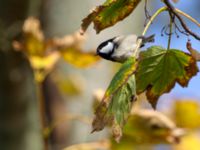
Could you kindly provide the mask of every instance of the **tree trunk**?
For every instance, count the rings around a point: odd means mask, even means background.
[[[1,0],[0,9],[0,20],[4,27],[0,29],[4,34],[0,34],[0,149],[5,150],[42,150],[43,148],[42,137],[40,125],[38,112],[36,91],[33,76],[33,72],[26,58],[22,52],[17,52],[13,50],[11,44],[14,39],[14,35],[13,31],[9,31],[8,28],[9,27],[19,21],[23,21],[26,17],[28,6],[29,0]],[[19,30],[20,26],[16,26],[15,31]],[[12,33],[8,37],[8,32]]]

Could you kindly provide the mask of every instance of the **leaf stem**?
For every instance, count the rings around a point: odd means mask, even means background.
[[[168,43],[167,50],[171,49],[170,48],[171,41],[172,35],[173,21],[173,19],[170,14],[170,22],[169,26],[170,26],[169,32]],[[170,12],[169,11],[169,13],[170,13]]]
[[[150,19],[146,26],[145,25],[145,29],[143,31],[142,35],[143,37],[146,33],[148,29],[156,17],[162,12],[167,10],[167,7],[162,7],[156,11]],[[137,43],[137,46],[135,51],[133,55],[133,57],[137,57],[139,53],[140,49],[140,45],[142,44],[142,39],[139,39]]]
[[[156,17],[162,12],[167,10],[167,7],[162,7],[156,11],[150,19],[149,21],[145,27],[145,29],[143,31],[142,35],[144,36],[146,33],[148,29]]]

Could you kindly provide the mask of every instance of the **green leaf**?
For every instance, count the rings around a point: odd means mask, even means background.
[[[106,91],[104,98],[105,99],[111,96],[117,91],[118,91],[119,87],[120,89],[121,87],[134,72],[136,70],[137,66],[136,60],[133,58],[131,58],[124,62],[124,63],[121,67],[120,69],[113,78],[109,86]]]
[[[116,74],[111,82],[111,83],[106,92],[103,99],[97,108],[95,112],[95,117],[93,121],[93,131],[99,131],[103,129],[106,125],[112,125],[114,137],[117,141],[121,137],[122,133],[121,129],[126,121],[130,112],[133,100],[135,99],[136,91],[135,77],[134,73],[136,69],[136,64],[137,64],[134,58],[131,58],[125,62],[120,69]]]
[[[97,33],[106,28],[112,26],[117,23],[117,22],[122,20],[125,18],[134,10],[141,0],[107,0],[104,4],[96,7],[87,17],[83,19],[81,27],[82,27],[82,32],[84,33],[87,29],[89,25],[93,22],[94,23],[94,27]]]
[[[130,110],[131,106],[131,102],[133,98],[136,94],[136,88],[135,79],[135,75],[131,75],[128,80],[126,84],[127,85],[122,86],[116,93],[116,94],[113,95],[112,100],[113,102],[110,106],[109,104],[108,111],[109,113],[116,116],[117,117],[115,117],[118,124],[123,125],[125,121],[124,119],[128,117],[127,116]]]
[[[196,66],[196,61],[191,56],[191,55],[185,53],[179,50],[174,49],[166,50],[164,48],[157,46],[151,46],[147,51],[141,52],[141,61],[139,62],[139,66],[136,75],[137,91],[138,95],[146,90],[146,94],[149,101],[154,108],[155,108],[158,99],[160,95],[164,93],[169,92],[174,86],[176,82],[180,84],[180,85],[184,87],[188,85],[188,83],[192,76],[196,75],[198,71],[197,64]]]

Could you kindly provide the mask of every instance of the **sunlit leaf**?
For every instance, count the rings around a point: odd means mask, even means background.
[[[200,106],[198,102],[197,101],[189,100],[179,100],[175,102],[174,110],[174,114],[173,115],[177,125],[184,128],[199,128],[200,126],[200,119],[199,121],[200,115],[200,111],[199,113]]]
[[[106,125],[112,125],[113,133],[114,136],[116,140],[119,140],[122,134],[121,129],[126,121],[131,109],[132,103],[135,98],[136,88],[135,81],[135,77],[134,73],[136,69],[136,63],[135,59],[131,58],[125,62],[120,69],[116,74],[110,84],[105,94],[103,99],[100,103],[96,110],[95,115],[95,117],[93,121],[93,131],[99,131],[103,129]]]
[[[173,150],[199,150],[200,146],[200,138],[198,133],[190,133],[186,135],[185,135],[182,139],[179,144],[173,145]]]
[[[83,68],[88,67],[94,64],[100,59],[99,57],[95,56],[95,53],[91,52],[84,52],[83,48],[83,43],[85,39],[86,36],[82,36],[79,32],[75,32],[74,34],[68,35],[65,36],[60,38],[56,37],[50,38],[48,39],[44,37],[43,32],[41,29],[40,22],[39,20],[33,17],[30,17],[25,20],[23,27],[23,40],[19,42],[20,41],[14,41],[12,46],[16,49],[14,50],[22,51],[24,52],[30,61],[33,69],[34,69],[34,72],[36,80],[40,82],[49,74],[55,65],[57,61],[60,57],[61,56],[63,57],[65,61],[77,67]]]
[[[103,5],[97,6],[84,20],[83,18],[83,22],[81,26],[82,28],[82,32],[84,33],[85,31],[92,22],[94,23],[94,27],[97,33],[106,28],[112,26],[118,22],[118,21],[122,20],[128,16],[137,6],[141,0],[107,0]]]
[[[174,87],[175,83],[179,83],[181,86],[185,87],[187,86],[189,81],[193,76],[197,74],[198,70],[195,59],[188,54],[185,53],[179,50],[172,49],[168,50],[166,50],[161,47],[155,46],[151,46],[148,50],[141,53],[140,61],[136,76],[137,89],[137,93],[141,93],[145,91],[148,99],[152,106],[155,108],[158,99],[161,94],[168,92]]]
[[[30,56],[29,58],[31,65],[33,68],[35,75],[35,77],[36,81],[41,82],[45,77],[52,69],[57,62],[60,57],[60,54],[58,52],[54,52],[49,55],[45,56]]]
[[[163,114],[157,111],[145,109],[139,109],[130,114],[127,122],[123,129],[123,136],[118,144],[115,141],[111,140],[112,142],[111,149],[114,150],[131,150],[139,148],[137,146],[139,145],[140,148],[145,150],[150,145],[154,144],[171,143],[176,143],[180,140],[182,136],[184,131],[176,127],[175,123],[166,116]],[[146,145],[143,147],[141,146]]]
[[[80,68],[84,68],[89,67],[93,65],[100,60],[100,57],[98,56],[96,56],[96,54],[92,52],[83,52],[83,51],[72,48],[69,48],[65,50],[62,50],[61,54],[65,61],[70,64],[76,67]]]

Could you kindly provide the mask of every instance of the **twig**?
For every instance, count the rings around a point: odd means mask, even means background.
[[[163,7],[161,8],[155,12],[153,16],[151,17],[144,30],[142,34],[143,37],[146,33],[148,29],[152,23],[155,18],[162,12],[167,10],[167,7]],[[136,57],[136,59],[138,55],[140,50],[140,47],[142,43],[142,39],[139,39],[137,42],[137,46],[134,52],[133,57]]]
[[[172,35],[172,31],[174,19],[174,17],[169,11],[170,18],[169,31],[168,44],[167,50],[168,49],[169,51],[171,42]]]
[[[189,36],[189,35],[186,31],[182,31],[179,27],[176,22],[174,22],[175,28],[175,30],[177,29],[179,32],[187,36]],[[175,32],[176,32],[176,31],[175,31]]]
[[[187,18],[197,25],[199,27],[200,27],[200,23],[192,17],[184,12],[176,8],[175,7],[175,11],[180,14]]]
[[[151,17],[151,16],[148,11],[147,6],[147,0],[145,0],[145,6],[144,7],[146,19],[145,20],[145,25],[144,25],[145,27],[148,21]]]
[[[38,94],[38,104],[40,119],[42,129],[45,129],[47,125],[46,116],[46,108],[43,92],[42,87],[42,83],[38,83],[38,88],[37,86],[38,90],[37,88],[38,92],[37,90]],[[43,138],[44,146],[44,150],[48,150],[49,148],[49,143],[47,138]]]
[[[195,39],[200,40],[200,36],[190,30],[183,20],[182,18],[171,3],[170,4],[169,0],[163,0],[163,1],[166,5],[171,13],[172,13],[177,17],[185,31],[194,37]],[[178,11],[181,13],[183,12]],[[187,17],[189,16],[188,14]],[[193,20],[194,22],[194,19]]]

